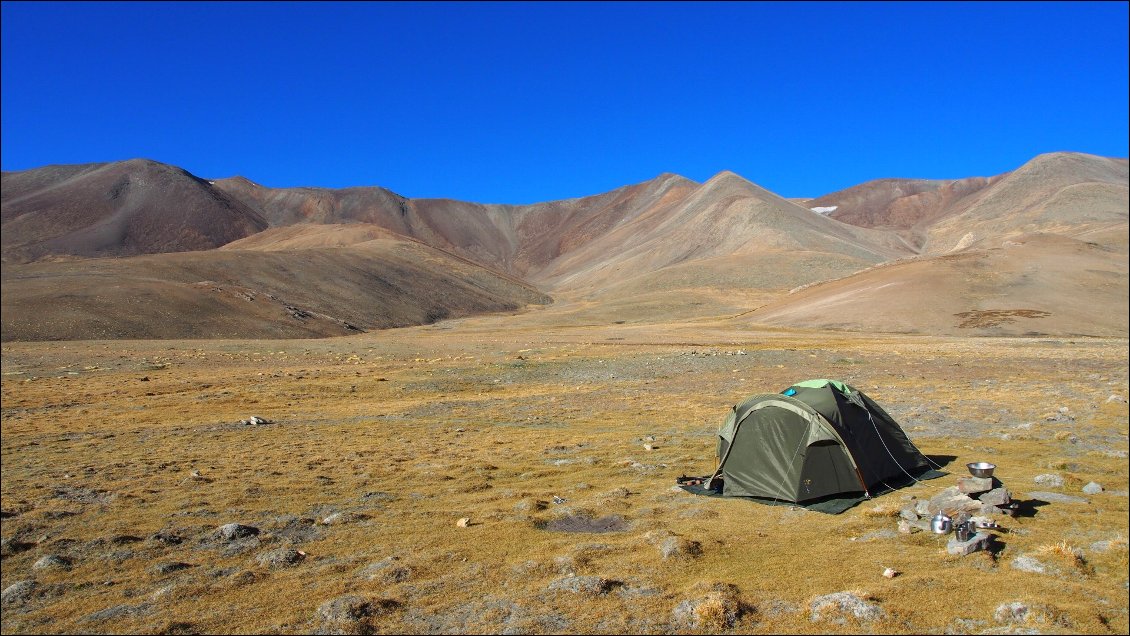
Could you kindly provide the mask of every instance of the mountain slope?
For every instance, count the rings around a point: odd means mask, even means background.
[[[848,277],[807,287],[757,310],[742,320],[769,325],[843,330],[918,333],[938,335],[1086,335],[1127,337],[1129,286],[1125,251],[1056,235],[1036,234],[1019,237],[996,248],[967,250],[946,255],[923,257],[880,266]]]
[[[30,340],[148,338],[300,338],[342,335],[363,330],[425,324],[441,319],[486,312],[512,311],[530,304],[548,303],[550,299],[528,285],[410,240],[376,238],[345,248],[226,249],[203,252],[150,255],[129,258],[5,265],[2,275],[2,340]],[[269,246],[269,237],[255,236]]]
[[[24,262],[52,256],[117,256],[210,249],[263,230],[268,224],[255,210],[181,169],[147,160],[133,160],[115,163],[72,166],[50,166],[28,171],[3,173],[0,212],[2,256],[5,262]]]
[[[980,245],[993,247],[1013,237],[1034,232],[1052,233],[1076,237],[1102,237],[1124,247],[1126,243],[1128,212],[1127,204],[1130,181],[1127,160],[1101,157],[1079,153],[1051,153],[1038,156],[989,187],[966,199],[948,215],[930,227],[924,249],[925,253],[938,254]]]
[[[759,187],[731,172],[723,172],[681,197],[668,200],[607,232],[598,239],[555,260],[532,279],[552,289],[597,291],[632,277],[646,276],[674,266],[698,261],[716,263],[723,257],[743,257],[771,253],[796,255],[798,259],[815,254],[834,256],[835,268],[845,267],[844,259],[851,259],[857,269],[912,252],[897,238],[887,233],[851,226],[826,218]],[[788,280],[790,273],[787,268],[776,273],[783,280]],[[786,289],[796,284],[778,283]],[[701,278],[709,279],[709,267]]]

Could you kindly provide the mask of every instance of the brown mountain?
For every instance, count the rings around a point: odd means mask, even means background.
[[[930,226],[924,252],[935,254],[945,253],[974,246],[995,247],[1015,237],[1038,232],[1057,234],[1124,247],[1127,243],[1129,178],[1127,160],[1076,153],[1051,153],[1038,156],[985,189],[960,201],[946,216]]]
[[[33,340],[143,338],[295,338],[335,336],[366,330],[413,325],[484,312],[510,311],[551,300],[527,284],[414,241],[391,237],[384,229],[367,227],[373,238],[341,248],[274,234],[289,232],[291,228],[269,230],[221,250],[4,266],[2,277],[2,340]],[[357,239],[361,226],[351,226]]]
[[[1002,175],[995,177],[976,177],[954,180],[894,179],[876,180],[805,202],[804,206],[826,214],[831,218],[857,226],[895,231],[917,250],[926,241],[925,230],[934,222],[950,213],[959,202],[1002,179]]]
[[[210,182],[154,162],[60,166],[4,175],[4,337],[190,337],[242,333],[264,338],[335,334],[352,325],[365,330],[548,301],[529,282],[559,299],[554,314],[575,322],[673,320],[695,316],[742,314],[764,324],[945,333],[1126,333],[1125,323],[1086,315],[1125,314],[1127,233],[1127,160],[1054,152],[998,177],[942,181],[886,179],[812,199],[786,200],[728,171],[700,184],[670,174],[594,196],[529,205],[480,204],[443,199],[408,199],[383,188],[267,188],[240,177]],[[223,249],[131,259],[105,259],[75,264],[15,265],[25,260],[183,250],[223,244]],[[229,299],[246,295],[265,301],[240,313]],[[199,291],[214,284],[221,290],[207,300]],[[52,289],[67,302],[49,303]],[[171,303],[154,304],[161,294]]]
[[[114,163],[46,167],[27,171],[3,173],[0,213],[2,255],[4,262],[25,262],[53,256],[118,256],[211,249],[265,229],[267,222],[254,209],[179,168],[146,160],[133,160]]]
[[[809,286],[755,311],[739,320],[770,325],[855,331],[919,333],[938,335],[1077,335],[1126,337],[1128,330],[1128,272],[1126,251],[1057,235],[1037,234],[1017,237],[1000,247],[968,250],[940,256],[916,258],[878,266],[845,278]]]

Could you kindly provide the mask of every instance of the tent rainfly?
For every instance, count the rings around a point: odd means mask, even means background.
[[[911,442],[896,421],[864,393],[842,382],[822,379],[797,383],[782,393],[753,395],[736,405],[718,432],[717,469],[709,479],[708,489],[717,491],[720,487],[722,496],[763,498],[802,504],[815,500],[856,496],[870,497],[873,489],[882,485],[892,490],[891,481],[903,486],[908,478],[912,481],[934,477],[928,460]]]

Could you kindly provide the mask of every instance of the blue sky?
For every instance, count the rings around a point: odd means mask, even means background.
[[[1066,150],[1121,157],[1128,155],[1128,3],[1103,3],[374,3],[2,3],[0,161],[4,170],[144,157],[176,165],[202,177],[244,176],[274,187],[379,185],[411,197],[443,197],[482,202],[523,203],[594,194],[671,171],[699,181],[729,169],[786,197],[817,196],[879,177],[952,178],[991,175],[1014,169],[1039,153]]]

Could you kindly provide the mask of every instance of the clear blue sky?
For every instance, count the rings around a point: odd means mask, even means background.
[[[0,157],[4,170],[144,157],[180,166],[204,178],[240,175],[273,187],[379,185],[411,197],[444,197],[483,202],[525,203],[594,194],[671,171],[699,181],[729,169],[784,196],[816,196],[882,177],[952,178],[996,174],[1013,169],[1039,153],[1066,150],[1121,157],[1128,155],[1128,3],[499,3],[2,3]]]

